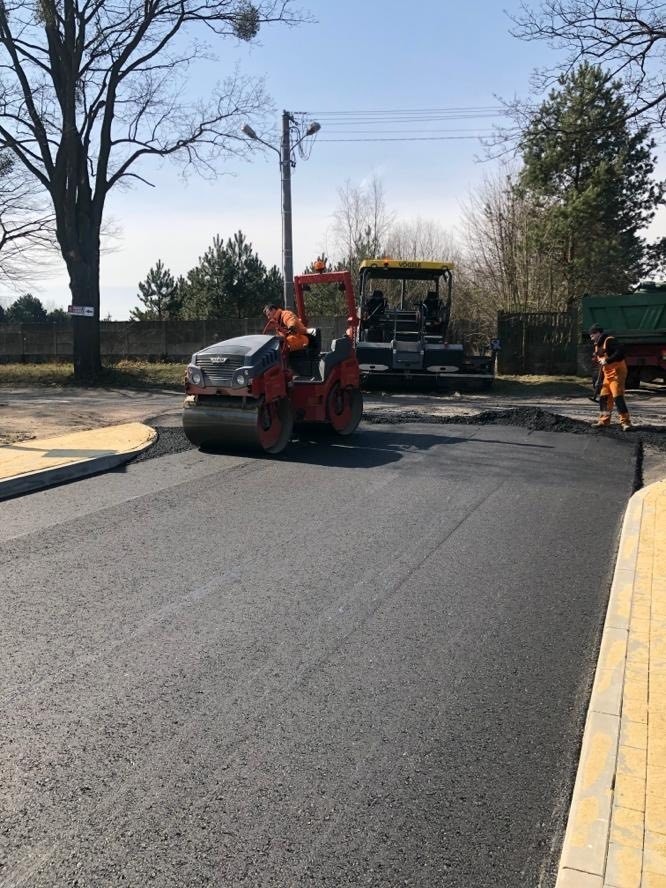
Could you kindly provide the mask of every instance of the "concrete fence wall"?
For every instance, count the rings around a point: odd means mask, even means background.
[[[262,331],[265,321],[262,317],[238,319],[150,322],[124,322],[100,321],[100,348],[103,361],[110,362],[129,359],[153,361],[187,362],[194,352],[208,345],[232,337]],[[72,330],[70,324],[43,324],[0,324],[0,363],[67,362],[72,360],[73,352]],[[311,325],[321,327],[324,345],[333,338],[344,334],[346,323],[344,317],[312,318]]]
[[[235,336],[255,333],[262,330],[266,321],[262,318],[149,322],[124,322],[100,321],[100,343],[102,360],[106,363],[123,360],[161,361],[186,363],[194,352],[208,345]],[[0,324],[0,363],[24,363],[69,362],[73,356],[72,328],[69,323],[57,324]],[[323,348],[327,348],[332,339],[343,335],[347,326],[346,317],[315,317],[310,319],[311,325],[321,328]],[[477,325],[472,321],[457,320],[452,322],[449,334],[450,342],[465,342],[474,352],[480,334],[476,333]]]

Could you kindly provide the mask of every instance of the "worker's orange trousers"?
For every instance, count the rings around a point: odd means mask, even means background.
[[[609,425],[613,408],[616,404],[621,421],[629,422],[629,414],[625,399],[625,384],[628,370],[625,360],[603,366],[604,381],[599,395],[600,411],[600,423]]]
[[[288,334],[286,337],[287,350],[290,352],[306,348],[309,344],[309,340],[307,335],[295,333],[297,334]]]

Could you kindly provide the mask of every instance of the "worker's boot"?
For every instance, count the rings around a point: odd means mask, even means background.
[[[616,403],[618,411],[621,427],[623,431],[631,430],[632,426],[628,410],[625,399],[623,395],[618,395],[616,398]]]
[[[611,416],[611,412],[608,408],[608,396],[601,396],[599,400],[600,408],[600,413],[598,421],[592,424],[596,427],[606,427],[610,425]]]

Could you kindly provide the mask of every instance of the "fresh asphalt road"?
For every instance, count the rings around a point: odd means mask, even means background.
[[[137,463],[119,471],[0,504],[0,887],[154,886],[446,886],[486,888],[551,885],[567,808],[620,524],[633,479],[632,447],[600,436],[551,434],[499,426],[366,426],[354,440],[297,444],[280,460],[187,451]]]

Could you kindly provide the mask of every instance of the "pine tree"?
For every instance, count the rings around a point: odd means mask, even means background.
[[[178,285],[170,271],[165,267],[161,260],[158,260],[155,266],[150,269],[145,280],[138,285],[140,293],[136,296],[145,308],[136,307],[130,311],[130,319],[140,321],[173,319],[179,317],[181,306],[181,295]]]
[[[184,315],[189,318],[203,318],[216,319],[228,317],[254,317],[260,315],[264,305],[270,302],[280,302],[282,297],[282,276],[274,266],[268,271],[241,230],[225,243],[219,235],[213,239],[213,243],[200,259],[198,265],[188,273],[183,285]]]
[[[6,309],[5,316],[6,323],[37,323],[44,322],[47,316],[47,312],[39,299],[31,294],[27,293],[16,300]]]
[[[551,248],[558,258],[560,288],[564,298],[575,298],[585,292],[623,292],[645,272],[650,250],[640,233],[650,222],[664,194],[664,184],[653,179],[655,166],[654,143],[649,137],[647,126],[631,130],[626,122],[627,108],[620,83],[612,80],[601,68],[585,63],[569,74],[559,77],[559,89],[553,90],[534,116],[522,136],[521,148],[524,165],[518,186],[544,210],[533,230],[535,249]]]

